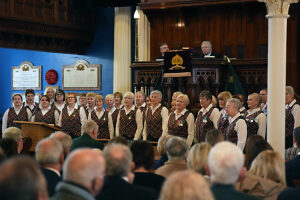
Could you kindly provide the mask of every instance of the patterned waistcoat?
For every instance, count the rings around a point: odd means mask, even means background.
[[[223,134],[225,137],[226,130],[229,124],[228,117],[228,116],[226,113],[225,115],[221,115],[218,121],[218,130],[220,130]]]
[[[106,111],[105,110],[103,116],[99,119],[97,116],[95,111],[92,111],[91,114],[91,119],[96,122],[99,128],[98,130],[98,134],[97,138],[101,139],[105,138],[103,139],[110,139],[110,134],[108,124],[108,112]]]
[[[47,124],[55,124],[55,109],[54,107],[50,107],[52,108],[44,115],[42,115],[42,112],[40,108],[38,108],[35,114],[35,122],[43,122]]]
[[[188,136],[188,127],[186,119],[190,113],[189,111],[186,111],[184,115],[180,116],[176,121],[175,117],[175,111],[171,113],[168,122],[168,130],[170,135],[173,135],[178,136],[183,138],[187,138]]]
[[[294,118],[292,114],[292,110],[294,106],[294,105],[298,104],[299,106],[299,104],[297,101],[296,103],[291,106],[290,108],[290,106],[286,109],[285,122],[286,120],[285,125],[285,134],[286,136],[290,136],[293,135],[294,125]]]
[[[115,109],[115,110],[111,115],[113,123],[114,129],[115,129],[117,121],[118,116],[120,109]]]
[[[255,119],[259,114],[264,113],[260,110],[250,115],[248,115],[248,112],[246,113],[244,117],[245,117],[247,126],[247,138],[253,135],[257,135],[257,134],[259,127],[258,123],[254,121],[256,120]]]
[[[212,112],[214,108],[215,107],[211,107],[209,111],[204,114],[203,114],[202,110],[198,115],[196,121],[196,137],[198,142],[204,142],[205,140],[206,134],[209,130],[214,129],[214,125],[212,121],[211,121],[209,117],[210,117]]]
[[[135,106],[135,109],[130,111],[127,115],[124,109],[121,109],[119,113],[120,115],[120,119],[119,117],[120,122],[119,127],[119,134],[120,136],[124,136],[128,139],[133,139],[136,131],[137,130],[136,117],[137,108]]]
[[[29,106],[25,106],[25,101],[23,104],[24,107],[28,108],[31,112],[32,115],[34,115],[37,109],[38,107],[39,109],[39,104],[35,102],[34,101],[34,105],[33,109],[29,109],[31,108]]]
[[[241,119],[245,119],[241,116],[240,116],[237,118],[230,124],[229,125],[226,130],[225,139],[226,140],[231,142],[237,144],[238,138],[237,132],[234,129],[238,120]]]
[[[145,127],[147,132],[147,135],[149,135],[156,139],[157,139],[161,136],[162,132],[162,119],[161,112],[163,107],[161,106],[157,108],[153,114],[152,115],[152,110],[150,106],[147,111],[145,119],[146,121],[147,127]]]
[[[240,111],[241,116],[245,116],[245,115],[247,111],[245,107],[244,109]]]
[[[26,108],[23,106],[20,111],[18,115],[16,113],[13,107],[10,108],[8,112],[7,128],[12,127],[17,127],[21,129],[21,124],[17,124],[12,121],[28,121],[28,114]]]
[[[81,125],[80,114],[79,109],[74,109],[73,113],[69,116],[68,113],[67,106],[65,106],[62,111],[62,121],[61,125],[62,127],[62,131],[63,131],[69,134],[72,138],[77,137],[79,137],[81,134]]]
[[[142,112],[143,117],[142,120],[144,126],[145,116],[147,108],[146,105],[145,107],[141,107],[139,108]]]

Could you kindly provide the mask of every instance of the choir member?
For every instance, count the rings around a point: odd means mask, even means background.
[[[109,95],[106,95],[105,99],[106,107],[107,105],[106,109],[111,115],[113,123],[114,131],[116,126],[117,120],[117,118],[119,113],[119,109],[116,109],[114,105],[114,96],[111,94],[107,94]]]
[[[55,94],[55,101],[54,105],[56,109],[60,112],[61,112],[65,105],[65,94],[63,90],[59,89],[58,89]]]
[[[247,111],[247,110],[244,105],[245,102],[244,97],[242,94],[236,94],[238,95],[233,95],[233,99],[234,98],[238,99],[241,103],[241,107],[240,107],[239,111],[242,116],[244,116]]]
[[[44,122],[42,123],[57,125],[59,120],[59,115],[60,117],[59,111],[54,107],[50,105],[50,98],[46,95],[42,95],[42,96],[40,99],[40,105],[37,109],[35,113],[36,114],[32,116],[31,121],[34,122]]]
[[[244,116],[246,120],[248,129],[247,136],[248,137],[250,137],[252,135],[256,135],[256,134],[260,135],[264,138],[265,138],[267,125],[267,119],[265,115],[262,111],[260,107],[261,102],[261,98],[259,94],[255,93],[253,93],[248,96],[248,100],[247,102],[249,109]]]
[[[143,133],[143,140],[156,141],[160,138],[161,135],[167,135],[168,133],[168,110],[167,108],[162,106],[161,103],[162,98],[162,94],[160,91],[156,90],[152,91],[150,96],[152,104],[148,108],[145,115],[145,119]]]
[[[194,117],[192,113],[185,108],[189,105],[189,99],[187,95],[183,94],[182,94],[177,97],[176,104],[176,110],[172,112],[169,116],[168,121],[168,131],[170,135],[181,136],[179,137],[186,138],[189,146],[191,146],[194,138],[194,127],[195,125],[194,121]]]
[[[83,107],[85,109],[87,105],[85,104],[87,104],[86,99],[86,93],[82,93],[80,94],[79,103],[80,107]]]
[[[96,107],[89,115],[88,119],[91,119],[97,123],[98,127],[98,133],[97,138],[102,139],[112,139],[114,136],[114,130],[113,123],[111,115],[108,111],[103,108],[104,103],[104,99],[102,95],[96,95],[95,97]]]
[[[50,87],[46,88],[46,90],[44,91],[44,95],[47,95],[50,99],[50,105],[54,104],[54,97],[56,90],[54,88]]]
[[[229,119],[228,117],[229,124],[226,130],[225,136],[225,140],[229,141],[236,144],[242,150],[244,149],[246,140],[247,138],[247,125],[244,118],[240,115],[239,108],[241,107],[241,103],[238,99],[232,98],[231,98],[227,100],[226,107],[226,112],[229,117]]]
[[[286,109],[285,136],[286,136],[285,143],[285,147],[286,149],[293,146],[293,131],[295,128],[300,127],[300,106],[298,102],[296,100],[294,96],[294,91],[293,87],[289,86],[287,86],[286,89]]]
[[[21,124],[14,123],[14,121],[28,121],[31,119],[32,115],[30,109],[23,106],[23,100],[21,95],[19,94],[15,94],[12,98],[13,103],[13,107],[10,108],[6,110],[3,116],[2,123],[2,132],[4,132],[6,128],[13,127],[17,127],[21,129]]]
[[[35,97],[35,93],[33,89],[27,89],[25,92],[25,99],[26,99],[24,103],[23,102],[23,106],[27,108],[31,111],[32,115],[35,113],[36,108],[38,108],[39,104],[35,102],[34,101]]]
[[[140,109],[139,109],[133,104],[134,100],[134,94],[131,92],[126,92],[124,95],[124,106],[120,111],[117,119],[116,130],[116,136],[122,136],[126,138],[128,140],[133,140],[131,139],[137,140],[139,139],[142,131],[143,126],[142,121],[142,113]]]
[[[92,111],[96,108],[95,103],[95,98],[96,94],[94,92],[91,92],[87,93],[86,97],[87,105],[85,109],[84,108],[86,115],[87,119],[88,117]]]
[[[169,109],[171,113],[172,112],[176,110],[176,101],[178,96],[182,94],[182,92],[178,91],[177,91],[173,93],[172,97],[171,108]]]
[[[71,92],[66,94],[66,105],[63,109],[60,116],[59,121],[59,126],[61,126],[63,132],[67,133],[73,138],[79,137],[81,134],[81,128],[82,124],[84,124],[87,119],[85,111],[82,107],[79,107],[77,103],[76,104],[77,100],[75,93]]]
[[[220,117],[220,113],[218,109],[216,108],[211,104],[212,100],[212,95],[209,91],[203,90],[200,94],[199,96],[201,108],[198,113],[195,124],[196,124],[196,138],[197,142],[205,142],[205,139],[207,132],[213,129],[217,129],[218,127],[218,121]]]
[[[220,130],[224,135],[229,123],[228,120],[228,115],[226,113],[225,106],[226,108],[226,103],[228,99],[232,98],[232,94],[230,92],[226,91],[219,93],[218,98],[219,106],[221,109],[220,113],[220,117],[218,121],[218,130]]]
[[[114,106],[116,109],[120,109],[123,108],[122,102],[123,98],[123,96],[121,92],[116,92],[113,94],[114,98]]]

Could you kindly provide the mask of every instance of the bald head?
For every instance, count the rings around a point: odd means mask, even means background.
[[[102,151],[85,148],[81,148],[70,153],[65,162],[63,168],[63,180],[70,181],[76,183],[88,189],[93,196],[96,196],[102,188],[105,174],[105,162],[101,152]]]

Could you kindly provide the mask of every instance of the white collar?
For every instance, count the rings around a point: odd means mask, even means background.
[[[128,110],[133,110],[134,112],[135,108],[135,105],[131,105],[133,106]],[[126,111],[127,111],[126,107],[124,105],[123,109]]]
[[[296,99],[295,99],[287,106],[291,107],[296,103]]]
[[[248,111],[249,114],[252,114],[257,112],[261,110],[259,107],[251,110],[250,108]]]
[[[135,104],[135,106],[139,108],[143,107],[146,107],[146,103],[145,102],[139,107]]]
[[[153,109],[153,106],[150,107],[152,108],[150,109],[155,110],[161,106],[161,103],[160,103],[155,107]]]
[[[231,118],[230,116],[229,119],[229,123],[231,123],[240,116],[241,116],[239,112],[235,115],[235,116]]]
[[[210,105],[206,108],[201,108],[201,110],[199,111],[204,112],[204,110],[207,112],[211,109],[212,105],[213,104],[208,104]]]

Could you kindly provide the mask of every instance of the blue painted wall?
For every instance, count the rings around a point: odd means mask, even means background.
[[[34,66],[42,66],[42,90],[36,92],[41,94],[48,85],[45,79],[45,74],[50,69],[55,69],[58,73],[58,82],[54,85],[62,87],[62,65],[69,65],[80,59],[86,60],[91,64],[102,64],[101,79],[101,90],[96,92],[101,93],[105,95],[113,92],[113,57],[114,35],[114,8],[100,8],[98,14],[98,25],[94,40],[91,46],[85,55],[55,53],[37,51],[13,49],[4,48],[0,48],[0,70],[1,68],[0,77],[0,92],[1,96],[0,101],[0,112],[2,116],[6,109],[10,107],[11,103],[11,93],[25,92],[23,91],[11,91],[11,66],[19,66],[22,62],[27,61],[32,62]],[[74,91],[77,92],[85,92],[83,91]]]

